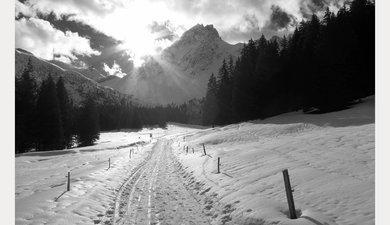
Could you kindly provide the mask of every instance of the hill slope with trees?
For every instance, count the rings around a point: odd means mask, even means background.
[[[327,9],[322,19],[313,14],[310,20],[302,21],[290,37],[283,37],[280,45],[274,40],[266,40],[264,36],[257,40],[250,40],[244,46],[238,59],[234,63],[224,63],[220,69],[216,81],[214,75],[210,78],[205,99],[203,120],[203,124],[217,124],[221,125],[260,118],[262,119],[286,112],[303,109],[305,113],[321,113],[344,109],[364,97],[375,94],[375,4],[367,0],[355,0],[350,3],[344,5],[336,14]]]

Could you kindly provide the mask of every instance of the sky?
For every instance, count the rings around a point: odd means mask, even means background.
[[[42,58],[51,59],[55,54],[57,59],[69,63],[82,59],[88,64],[94,63],[86,58],[106,58],[107,46],[96,41],[92,40],[97,33],[106,39],[111,38],[116,41],[114,47],[124,55],[137,66],[142,63],[142,56],[157,53],[174,42],[187,30],[197,24],[213,24],[223,39],[229,43],[247,42],[250,38],[257,39],[263,34],[268,38],[277,35],[281,36],[290,33],[301,19],[309,18],[313,13],[319,14],[327,7],[334,10],[340,6],[343,0],[185,0],[45,0],[15,0],[15,15],[16,47],[25,49]],[[63,22],[71,21],[75,27],[87,26],[93,29],[92,33],[83,33],[83,29],[78,29],[56,25],[56,19]],[[119,55],[115,61],[107,62],[102,67],[115,74],[114,70],[120,63]],[[47,15],[52,16],[48,20]]]

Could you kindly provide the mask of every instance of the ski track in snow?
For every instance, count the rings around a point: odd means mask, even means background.
[[[130,177],[124,188],[118,201],[120,202],[115,209],[114,217],[107,221],[102,221],[103,224],[115,224],[119,225],[130,224],[202,224],[210,224],[208,219],[204,214],[202,204],[197,201],[183,183],[177,170],[174,159],[167,140],[162,139],[158,141],[154,147],[150,157],[146,159],[144,164],[133,174]]]

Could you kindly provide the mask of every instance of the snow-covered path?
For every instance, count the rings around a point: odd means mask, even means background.
[[[156,144],[153,149],[150,156],[142,163],[135,173],[129,175],[129,179],[120,191],[120,196],[117,200],[114,212],[111,211],[113,217],[110,222],[113,224],[203,224],[209,224],[208,218],[204,216],[202,205],[195,199],[191,192],[183,183],[178,172],[178,166],[174,159],[167,139],[160,139]]]

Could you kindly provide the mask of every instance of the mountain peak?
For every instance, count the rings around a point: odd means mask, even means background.
[[[221,39],[218,32],[214,27],[213,25],[208,25],[204,26],[203,24],[197,24],[191,28],[187,31],[182,34],[181,40],[192,42],[207,41],[211,41],[217,39]]]

